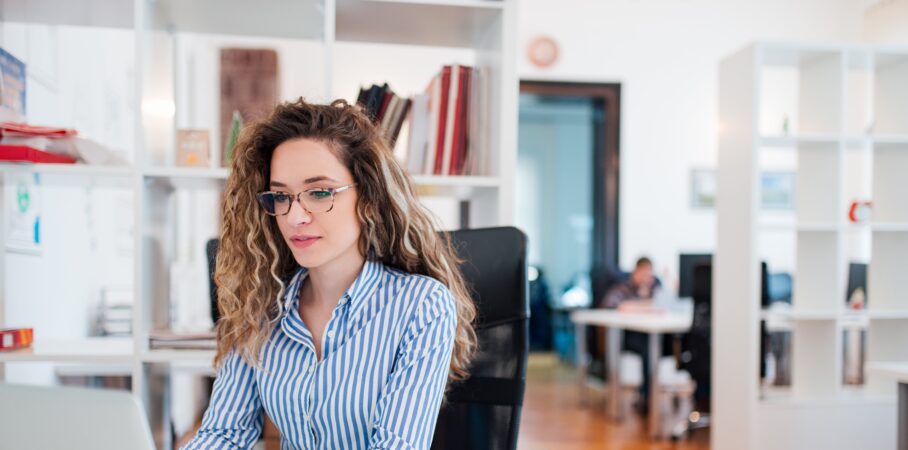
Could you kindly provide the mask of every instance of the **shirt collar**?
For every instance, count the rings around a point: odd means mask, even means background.
[[[380,284],[381,276],[383,272],[383,264],[379,261],[373,258],[369,257],[365,261],[360,273],[344,294],[343,299],[350,302],[351,306],[359,303],[370,296]],[[298,306],[298,293],[301,284],[308,274],[308,269],[304,267],[300,267],[287,286],[284,296],[284,314]]]

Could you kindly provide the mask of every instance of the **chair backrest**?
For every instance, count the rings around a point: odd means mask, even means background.
[[[458,254],[463,261],[461,269],[478,309],[478,316],[475,326],[478,339],[478,350],[470,366],[470,378],[451,387],[439,416],[431,449],[511,450],[517,448],[517,435],[525,385],[528,350],[528,296],[526,238],[522,232],[512,227],[453,231],[451,236]]]
[[[702,410],[708,407],[711,383],[711,311],[712,289],[712,263],[703,263],[694,267],[692,279],[693,317],[691,329],[685,339],[685,352],[690,355],[690,359],[684,364],[684,368],[688,371],[697,383],[696,399]]]
[[[206,244],[206,254],[208,263],[209,277],[209,283],[210,305],[212,321],[216,325],[220,317],[217,299],[217,289],[214,277],[216,266],[216,259],[219,246],[219,238],[211,238]]]

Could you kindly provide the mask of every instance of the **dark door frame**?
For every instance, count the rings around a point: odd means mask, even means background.
[[[594,304],[605,294],[604,289],[606,282],[618,271],[619,251],[619,235],[620,141],[621,85],[616,83],[582,83],[551,81],[520,80],[520,92],[539,95],[568,96],[591,98],[604,112],[604,117],[597,117],[598,129],[594,136],[593,193],[593,208],[594,224],[593,228],[592,291]]]

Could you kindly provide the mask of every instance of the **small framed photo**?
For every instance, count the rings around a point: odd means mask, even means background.
[[[795,176],[794,172],[786,171],[769,171],[761,173],[761,208],[766,210],[783,211],[790,211],[795,209]]]
[[[713,169],[694,169],[691,173],[691,208],[697,210],[711,209],[715,208],[717,189],[716,171]]]

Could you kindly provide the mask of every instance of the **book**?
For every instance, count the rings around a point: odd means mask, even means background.
[[[390,99],[386,110],[382,116],[381,121],[381,127],[386,136],[390,137],[390,130],[392,121],[394,118],[395,112],[401,99],[396,95],[391,92],[389,92]]]
[[[438,145],[437,137],[439,129],[439,120],[441,108],[441,76],[437,75],[431,82],[429,93],[429,109],[427,119],[428,124],[427,133],[427,143],[423,160],[424,162],[423,168],[419,171],[414,173],[430,174],[434,172],[435,161]]]
[[[406,168],[412,174],[420,174],[425,166],[425,159],[428,145],[430,98],[429,93],[422,93],[413,97],[411,107],[408,143],[408,148],[406,154]]]
[[[33,342],[33,328],[17,328],[15,329],[0,329],[0,351],[16,350],[30,347]]]
[[[455,138],[457,131],[455,127],[457,120],[460,87],[461,81],[461,66],[457,65],[452,65],[450,71],[450,76],[447,103],[447,109],[445,116],[443,147],[441,154],[441,160],[436,162],[436,167],[435,174],[440,175],[449,175],[451,170],[451,161]]]
[[[457,92],[456,103],[452,132],[451,145],[451,151],[449,157],[448,168],[444,173],[448,175],[461,175],[462,173],[459,167],[459,161],[464,151],[466,130],[465,111],[469,92],[467,83],[470,71],[470,67],[464,66],[460,66],[459,84]]]
[[[448,106],[449,100],[452,69],[451,65],[446,65],[442,70],[440,79],[437,124],[438,122],[437,131],[434,138],[436,143],[434,148],[435,154],[433,158],[433,166],[428,168],[427,173],[436,175],[441,174],[443,160],[448,112]]]
[[[214,331],[210,331],[189,333],[181,333],[170,330],[154,330],[149,333],[149,347],[152,349],[192,349],[205,350],[216,349],[216,335]]]
[[[391,138],[390,143],[391,149],[395,148],[398,139],[404,124],[409,113],[412,102],[411,99],[402,99],[398,104],[397,112],[395,113],[395,117],[392,122],[393,127],[390,131]]]

